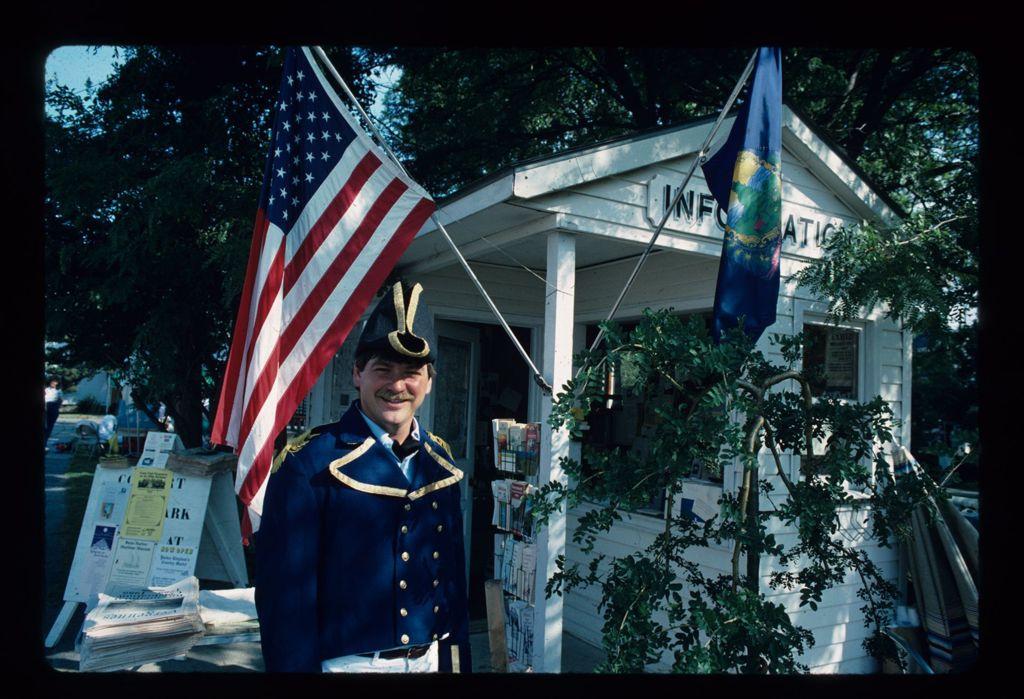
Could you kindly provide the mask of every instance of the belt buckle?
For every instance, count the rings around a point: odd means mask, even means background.
[[[410,659],[416,659],[424,656],[428,651],[431,645],[427,644],[425,645],[415,646],[409,647],[406,657]]]
[[[413,659],[419,658],[426,654],[430,646],[428,643],[427,645],[411,646],[383,651],[376,653],[377,658],[388,660],[400,658]],[[365,657],[374,657],[375,653],[359,654]]]

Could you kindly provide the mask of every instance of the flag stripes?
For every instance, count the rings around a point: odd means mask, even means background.
[[[284,294],[289,293],[301,273],[334,227],[351,205],[367,180],[380,165],[380,160],[372,153],[367,153],[353,171],[351,177],[325,212],[323,218],[313,227],[289,262],[285,274]]]

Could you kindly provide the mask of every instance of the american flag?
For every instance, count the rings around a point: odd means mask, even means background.
[[[234,447],[239,458],[234,489],[248,510],[242,529],[245,537],[257,529],[276,439],[383,283],[410,241],[436,208],[429,196],[380,151],[345,108],[307,48],[287,49],[271,142],[240,305],[210,441]]]

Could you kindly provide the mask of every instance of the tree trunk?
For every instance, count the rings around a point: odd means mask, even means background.
[[[746,517],[747,533],[752,542],[756,539],[759,522],[759,488],[758,473],[756,469],[751,472],[749,499],[747,503]],[[759,589],[759,568],[760,558],[759,551],[754,548],[747,548],[746,577],[746,587],[752,592],[757,593]]]
[[[198,371],[190,371],[188,379],[183,381],[179,385],[179,392],[168,404],[168,411],[174,420],[174,429],[181,439],[186,449],[203,446],[203,421],[204,415],[200,387],[201,377]]]

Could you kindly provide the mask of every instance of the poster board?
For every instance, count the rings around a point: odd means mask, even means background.
[[[223,471],[212,475],[199,475],[165,470],[170,454],[183,447],[177,435],[150,431],[137,466],[108,467],[101,463],[96,467],[64,595],[65,605],[45,643],[50,648],[59,640],[78,603],[85,603],[112,581],[141,586],[166,586],[193,575],[207,579],[224,580],[243,587],[248,584],[241,548],[241,536],[231,474]],[[136,527],[132,536],[125,536],[126,515],[131,516],[133,481],[154,473],[162,473],[168,483],[159,527]]]
[[[168,458],[171,452],[176,449],[182,449],[183,445],[179,437],[173,433],[151,431],[147,435],[142,452],[136,465],[140,467],[147,467],[162,468],[166,467]]]

